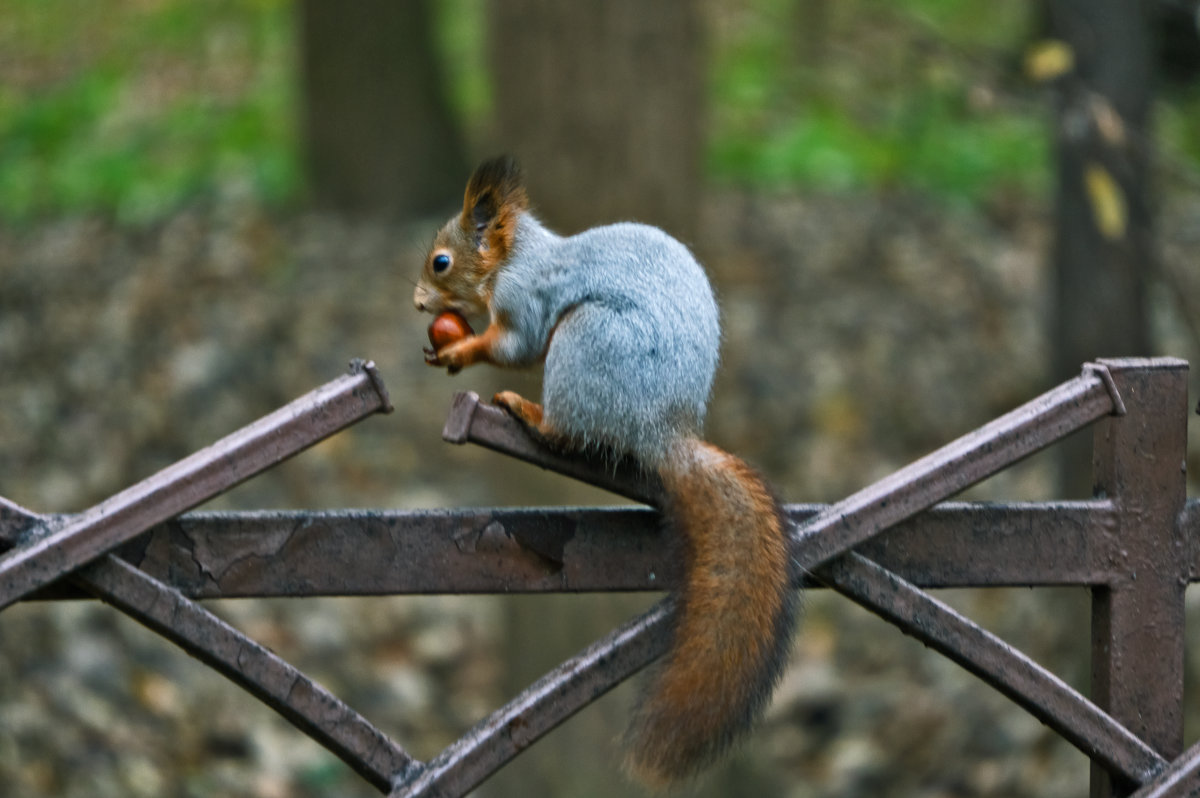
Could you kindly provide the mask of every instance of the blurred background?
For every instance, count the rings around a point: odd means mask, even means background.
[[[1128,354],[1200,357],[1200,53],[1195,0],[660,0],[459,0],[322,2],[318,0],[0,0],[0,494],[40,512],[79,511],[342,372],[352,356],[376,360],[397,406],[210,503],[209,508],[435,507],[609,503],[612,497],[480,450],[443,445],[440,428],[454,391],[537,390],[537,377],[478,368],[453,378],[422,364],[426,319],[411,309],[411,290],[432,233],[457,205],[476,161],[506,150],[523,160],[537,213],[563,233],[626,218],[659,224],[690,245],[709,269],[724,310],[723,363],[710,415],[710,439],[758,464],[788,501],[834,501],[1075,374],[1085,359]],[[0,783],[6,796],[368,796],[376,793],[337,760],[216,675],[106,606],[19,604],[0,615]],[[790,670],[763,726],[732,760],[686,794],[709,796],[1085,796],[1086,758],[970,676],[846,601],[813,591]],[[652,600],[646,595],[217,601],[214,610],[325,684],[421,758],[429,757],[540,674]],[[567,723],[477,790],[479,795],[641,796],[620,775],[617,743],[633,690],[626,685]],[[1082,588],[938,593],[1086,692],[1088,595]],[[1027,500],[1088,495],[1087,435],[1063,451],[1037,456],[969,491],[969,498]],[[1186,739],[1200,738],[1200,718],[1191,707]],[[1190,473],[1200,473],[1193,423]]]

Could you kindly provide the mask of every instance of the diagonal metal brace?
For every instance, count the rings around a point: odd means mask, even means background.
[[[1200,794],[1200,743],[1194,744],[1153,780],[1131,795],[1130,798],[1193,798]]]
[[[414,763],[411,756],[346,704],[293,666],[179,592],[110,553],[64,577],[79,588],[95,596],[175,644],[262,701],[381,790],[389,789],[393,775]],[[56,523],[56,519],[35,514],[0,497],[0,514],[10,526],[20,522],[30,530]]]
[[[373,364],[354,360],[349,374],[330,382],[81,513],[72,517],[60,528],[29,540],[24,540],[0,558],[0,609],[99,557],[154,526],[209,499],[369,415],[390,410],[389,400]]]
[[[343,702],[294,667],[180,593],[112,554],[104,554],[66,575],[66,579],[174,643],[270,706],[380,789],[388,789],[395,774],[413,765],[412,757]],[[242,450],[278,431],[287,441],[276,445],[275,452],[298,451],[325,436],[374,412],[391,410],[386,390],[372,363],[353,361],[350,374],[296,400],[284,408],[190,458],[196,467],[177,470],[183,476],[201,469],[214,458],[235,457],[228,450]],[[95,528],[86,523],[95,510],[63,518],[38,515],[0,497],[0,522],[8,531],[19,529],[25,546],[63,538],[63,532],[78,529],[80,536]],[[170,468],[147,481],[159,480],[158,491],[188,490],[188,484],[162,477]],[[256,468],[238,472],[243,480],[283,458],[255,461]],[[229,459],[231,472],[240,463]],[[0,538],[0,551],[7,546]]]

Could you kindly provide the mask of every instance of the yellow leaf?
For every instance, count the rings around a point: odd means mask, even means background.
[[[1084,174],[1084,183],[1086,194],[1091,205],[1093,217],[1102,236],[1110,240],[1117,240],[1124,236],[1127,224],[1127,207],[1123,192],[1108,170],[1098,164],[1087,164]]]
[[[1055,39],[1048,39],[1034,43],[1026,53],[1024,65],[1027,76],[1035,82],[1047,82],[1060,77],[1074,68],[1074,51],[1066,42]]]

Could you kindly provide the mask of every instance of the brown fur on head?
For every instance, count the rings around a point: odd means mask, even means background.
[[[519,214],[529,207],[519,165],[511,156],[502,156],[484,162],[475,171],[467,184],[462,212],[450,220],[437,234],[425,261],[421,277],[414,294],[414,303],[418,310],[436,313],[452,309],[468,316],[486,314],[496,272],[513,250]]]

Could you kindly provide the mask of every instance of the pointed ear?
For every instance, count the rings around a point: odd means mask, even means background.
[[[519,214],[528,209],[528,201],[519,165],[511,156],[503,156],[486,161],[480,165],[470,179],[465,193],[461,222],[463,229],[473,236],[474,246],[481,252],[488,251],[491,257],[502,260],[512,248]]]

